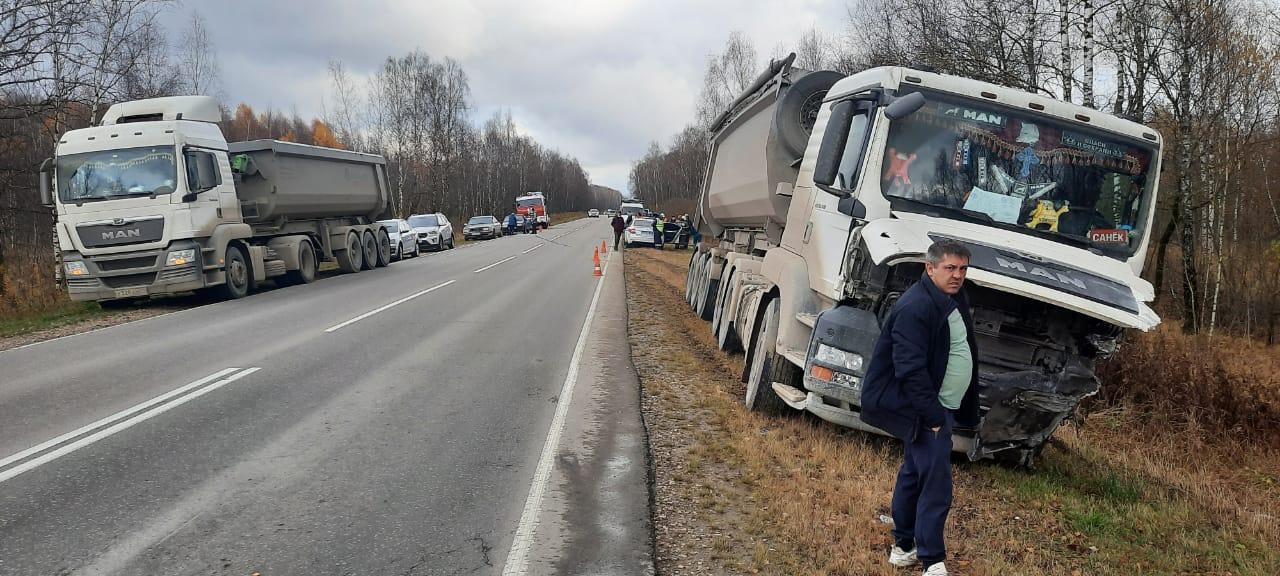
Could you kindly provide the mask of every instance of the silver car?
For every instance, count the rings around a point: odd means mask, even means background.
[[[436,251],[454,248],[452,225],[442,213],[412,214],[408,219],[408,224],[418,233],[418,243],[420,248]]]
[[[633,246],[637,244],[643,244],[656,246],[654,225],[655,220],[651,218],[635,217],[629,225],[623,230],[623,241],[626,246]]]
[[[464,228],[464,239],[470,240],[475,239],[487,238],[491,239],[503,236],[502,226],[493,215],[473,216],[466,224]]]
[[[378,221],[385,226],[390,238],[391,257],[393,261],[410,256],[417,257],[421,251],[418,241],[418,233],[403,219],[395,219]]]

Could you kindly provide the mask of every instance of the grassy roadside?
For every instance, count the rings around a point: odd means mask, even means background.
[[[96,302],[68,302],[52,310],[30,315],[16,315],[12,317],[0,318],[0,338],[16,336],[59,327],[111,313],[102,309]]]
[[[840,428],[799,414],[777,418],[748,413],[741,407],[740,358],[718,352],[706,324],[690,313],[682,298],[687,253],[639,250],[625,252],[632,351],[643,386],[642,403],[655,465],[655,524],[660,574],[913,574],[887,566],[888,528],[876,519],[886,511],[901,452],[896,442]],[[1242,448],[1180,442],[1175,430],[1163,437],[1137,433],[1143,414],[1114,409],[1093,412],[1082,426],[1065,426],[1033,472],[984,463],[955,462],[956,499],[948,529],[952,574],[995,575],[1271,574],[1280,568],[1276,522],[1280,506],[1275,453],[1264,447]]]

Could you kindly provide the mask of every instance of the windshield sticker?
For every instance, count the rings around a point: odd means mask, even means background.
[[[1125,229],[1103,229],[1095,228],[1088,231],[1088,237],[1091,242],[1097,244],[1120,245],[1127,245],[1129,242],[1129,230]]]
[[[890,163],[885,172],[883,181],[890,182],[891,186],[895,184],[911,184],[909,173],[909,168],[911,164],[918,156],[914,153],[907,155],[899,153],[894,149],[890,147],[889,152],[889,157]]]
[[[996,126],[1004,126],[1006,122],[1006,118],[1002,115],[984,111],[976,110],[955,106],[944,106],[939,107],[943,110],[943,115]]]
[[[977,165],[978,173],[977,175],[978,187],[985,188],[988,186],[988,159],[984,156],[977,158]]]
[[[1064,130],[1061,138],[1063,145],[1082,150],[1088,151],[1098,156],[1115,159],[1124,159],[1126,154],[1123,148],[1113,143],[1097,138]]]
[[[1058,233],[1059,217],[1070,209],[1069,202],[1064,201],[1061,207],[1057,208],[1052,201],[1044,200],[1039,200],[1026,225],[1030,229],[1047,230]]]
[[[975,186],[970,191],[963,207],[965,209],[987,214],[994,220],[1015,225],[1019,217],[1021,205],[1020,199],[988,191]]]

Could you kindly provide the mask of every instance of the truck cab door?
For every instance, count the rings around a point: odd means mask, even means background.
[[[811,198],[813,203],[802,240],[812,286],[834,300],[840,299],[841,271],[848,241],[854,223],[852,217],[839,211],[841,196],[816,186]],[[858,102],[850,119],[849,133],[840,160],[836,182],[830,187],[856,198],[864,175],[863,165],[866,159],[872,129],[874,107],[871,102]]]
[[[217,225],[229,219],[239,220],[239,208],[235,196],[234,181],[229,162],[225,151],[193,147],[189,146],[183,151],[184,167],[188,193],[181,199],[187,202],[190,210],[191,226],[197,235],[209,235]]]

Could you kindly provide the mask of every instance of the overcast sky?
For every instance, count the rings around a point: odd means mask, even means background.
[[[762,60],[784,47],[789,50],[802,33],[812,27],[833,34],[845,30],[845,0],[760,1],[756,0],[577,0],[295,0],[210,2],[190,0],[162,15],[171,42],[179,42],[192,9],[204,15],[220,61],[223,91],[231,106],[243,101],[260,110],[268,106],[287,111],[294,108],[304,117],[319,116],[328,86],[326,62],[340,59],[361,85],[388,55],[400,56],[419,47],[434,58],[452,57],[461,62],[471,81],[474,124],[481,123],[499,109],[509,108],[520,129],[545,145],[578,158],[595,182],[625,191],[630,162],[639,157],[654,139],[664,143],[691,120],[707,57],[722,49],[731,30],[741,30],[752,39]]]

